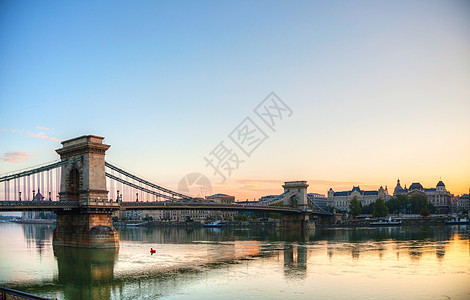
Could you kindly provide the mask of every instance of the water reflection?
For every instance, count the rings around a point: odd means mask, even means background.
[[[58,271],[58,282],[63,288],[63,292],[66,299],[109,299],[111,295],[111,284],[113,281],[114,267],[118,252],[118,249],[84,249],[69,247],[53,247],[54,254],[57,259]]]
[[[51,243],[52,238],[54,225],[38,224],[22,224],[23,234],[28,248],[33,248],[37,250],[41,257],[45,246]]]
[[[445,253],[446,243],[442,241],[438,241],[435,246],[436,250],[436,256],[438,260],[443,260],[445,255]]]
[[[250,240],[276,242],[274,241],[301,242],[308,242],[312,237],[315,238],[312,232],[303,232],[292,230],[278,230],[274,228],[269,229],[263,228],[236,228],[232,229],[228,228],[180,228],[176,227],[148,228],[141,227],[139,228],[119,228],[118,231],[120,241],[127,241],[148,243],[169,244],[184,244],[199,241],[209,241],[213,242],[232,241],[238,240],[241,241],[252,241]]]
[[[467,266],[458,263],[459,259],[466,262],[470,257],[470,244],[468,240],[468,226],[441,226],[333,229],[318,229],[305,232],[260,228],[224,228],[220,229],[194,228],[124,228],[118,229],[121,242],[119,251],[104,249],[77,249],[65,247],[50,247],[52,239],[52,228],[45,225],[23,225],[12,224],[5,227],[0,226],[0,256],[15,260],[14,252],[1,247],[10,235],[3,228],[17,229],[11,233],[21,237],[22,229],[26,251],[12,266],[0,263],[0,283],[20,282],[16,287],[29,292],[62,299],[126,299],[143,297],[154,298],[176,295],[184,295],[188,289],[198,287],[198,295],[206,290],[213,291],[217,283],[223,288],[243,278],[250,278],[246,284],[245,289],[258,289],[268,282],[274,286],[289,283],[308,283],[325,281],[349,283],[354,276],[362,277],[364,285],[371,290],[387,287],[391,281],[404,276],[415,276],[421,272],[421,277],[415,277],[408,282],[422,282],[441,276],[455,276],[451,279],[456,281],[457,276],[470,275]],[[52,260],[57,273],[50,279],[36,280],[36,284],[22,280],[24,274],[10,275],[17,270],[41,273],[44,265]],[[397,278],[387,277],[383,281],[367,282],[371,278],[376,278],[385,269]],[[48,257],[53,257],[40,265],[28,264],[37,257]],[[233,288],[229,297],[236,298],[239,288]],[[157,248],[157,253],[151,256],[149,252],[150,247]],[[305,290],[314,284],[306,284],[300,288]],[[349,295],[336,295],[336,298],[345,298]],[[364,293],[355,298],[367,298]],[[400,285],[406,285],[408,281],[402,281]],[[335,285],[331,283],[330,289],[335,289]],[[10,273],[1,273],[2,268]],[[278,281],[271,283],[274,277]],[[286,292],[290,286],[284,286]]]
[[[291,279],[295,279],[299,278],[301,279],[306,277],[308,251],[305,245],[286,245],[284,249],[284,273],[287,278]]]

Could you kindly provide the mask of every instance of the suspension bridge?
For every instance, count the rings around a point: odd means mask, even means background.
[[[87,135],[62,142],[62,148],[55,151],[60,155],[60,160],[28,169],[9,173],[0,177],[0,183],[4,183],[4,199],[0,203],[0,211],[53,211],[58,215],[53,239],[54,245],[100,248],[118,247],[118,237],[111,220],[111,214],[116,211],[135,210],[199,210],[273,212],[280,213],[283,217],[283,226],[290,227],[304,228],[306,223],[312,215],[319,219],[331,220],[332,214],[325,212],[308,210],[306,181],[285,182],[284,191],[280,199],[282,206],[223,204],[197,199],[161,186],[134,174],[105,160],[105,152],[110,146],[103,143],[103,137]]]

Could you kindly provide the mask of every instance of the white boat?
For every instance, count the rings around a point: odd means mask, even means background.
[[[223,221],[219,220],[217,220],[206,224],[204,224],[204,227],[222,227],[223,223]]]
[[[389,216],[388,220],[380,220],[376,222],[370,222],[369,224],[372,226],[398,226],[402,224],[401,219],[400,221],[392,220],[391,216],[390,218]]]
[[[150,222],[146,221],[145,222],[130,224],[126,224],[126,227],[134,227],[143,226],[149,223]]]
[[[452,219],[446,220],[446,224],[469,224],[469,219],[467,218],[463,218],[453,217]]]

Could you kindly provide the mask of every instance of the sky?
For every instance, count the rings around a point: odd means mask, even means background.
[[[283,181],[306,180],[310,185],[308,191],[325,194],[330,187],[336,191],[349,190],[355,185],[365,189],[376,189],[386,185],[392,193],[398,177],[403,185],[420,182],[426,187],[434,187],[441,178],[453,194],[469,193],[470,182],[470,3],[466,1],[141,1],[25,1],[3,0],[0,4],[0,173],[10,172],[57,160],[61,141],[88,134],[102,136],[111,147],[106,154],[106,160],[173,190],[187,174],[198,173],[209,178],[213,192],[235,195],[237,200],[254,199],[264,195],[281,193]],[[284,104],[271,129],[256,112],[257,107],[265,108],[273,92]],[[247,155],[236,142],[245,123],[258,130],[249,140],[257,147]],[[231,171],[206,165],[222,147],[230,154]]]

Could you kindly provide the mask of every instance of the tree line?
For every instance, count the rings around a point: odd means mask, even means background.
[[[419,214],[423,216],[428,216],[436,211],[435,207],[430,203],[425,195],[421,194],[414,194],[409,197],[405,194],[399,194],[386,201],[383,199],[379,198],[374,202],[363,207],[362,204],[355,196],[350,202],[349,207],[349,213],[354,217],[355,217],[361,214],[371,214],[375,217],[386,217],[389,213],[394,214],[402,213],[403,214]],[[330,210],[334,210],[334,207],[330,207]]]

